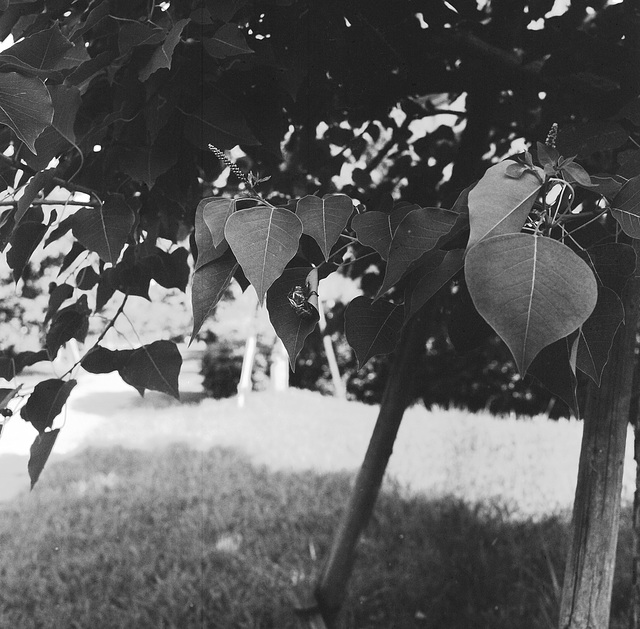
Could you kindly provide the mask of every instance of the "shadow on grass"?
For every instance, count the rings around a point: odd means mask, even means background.
[[[286,628],[299,626],[291,610],[296,598],[312,588],[350,491],[351,475],[271,472],[230,450],[214,449],[204,453],[174,445],[161,451],[143,452],[117,448],[88,450],[51,465],[34,491],[0,507],[0,626],[18,628],[58,627],[217,628]],[[538,522],[512,523],[497,509],[468,505],[449,499],[402,498],[397,490],[389,486],[381,496],[374,518],[363,539],[346,603],[345,628],[372,628],[521,629],[554,627],[567,532],[566,522],[554,517]],[[623,626],[625,602],[629,588],[628,559],[622,559],[614,596],[614,627]],[[620,553],[628,558],[630,552],[629,515],[625,514]]]

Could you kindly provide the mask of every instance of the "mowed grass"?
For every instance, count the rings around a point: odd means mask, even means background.
[[[33,628],[290,628],[301,626],[292,609],[311,592],[350,491],[354,474],[349,462],[360,459],[362,443],[345,451],[333,423],[343,421],[345,440],[363,430],[356,416],[364,410],[354,405],[341,421],[335,415],[343,406],[335,401],[295,392],[290,398],[254,397],[242,416],[231,401],[207,402],[189,409],[152,398],[116,415],[91,436],[88,449],[51,463],[34,491],[0,506],[0,627]],[[460,480],[452,479],[450,494],[441,482],[438,491],[409,491],[405,482],[388,481],[360,547],[345,606],[345,628],[554,628],[568,532],[566,512],[553,509],[558,501],[549,495],[550,514],[539,512],[533,517],[514,517],[508,507],[493,499],[494,489],[480,502],[473,487],[466,501],[460,494]],[[629,513],[624,512],[614,599],[612,627],[624,627],[630,577]],[[510,419],[493,431],[495,444],[474,438],[466,459],[476,466],[480,448],[486,467],[505,466],[514,428]],[[307,430],[288,422],[287,415],[301,412],[310,421]],[[316,411],[326,415],[326,431],[310,420]],[[394,454],[406,465],[410,447],[401,446]],[[333,445],[337,453],[333,472],[325,451]],[[318,453],[315,470],[303,469],[313,452]],[[522,423],[524,438],[530,440],[534,424]],[[549,424],[550,439],[557,439],[558,424]],[[308,441],[296,446],[301,440],[296,431],[311,433]],[[532,494],[538,492],[535,476],[528,476]],[[461,463],[466,441],[459,437]],[[260,441],[268,452],[256,457]],[[180,435],[183,443],[172,443],[170,435]],[[518,463],[527,471],[532,463],[523,459]],[[507,435],[507,447],[494,435]],[[279,443],[290,456],[274,451]],[[456,435],[456,421],[454,414],[450,429]],[[239,447],[244,432],[248,448]],[[511,471],[500,469],[498,480]],[[259,409],[266,420],[258,425]],[[282,434],[272,434],[279,424]]]

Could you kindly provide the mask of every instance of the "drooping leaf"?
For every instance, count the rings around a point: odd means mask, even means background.
[[[182,364],[182,358],[176,344],[170,341],[157,341],[134,350],[126,364],[118,372],[124,381],[138,390],[142,396],[147,389],[165,393],[179,400],[180,398],[178,383],[179,374]]]
[[[438,244],[441,238],[448,234],[456,222],[458,214],[454,211],[431,208],[419,208],[409,212],[401,222],[395,231],[391,240],[385,277],[376,299],[389,290],[407,271],[412,263],[419,259],[422,255],[435,248]]]
[[[125,150],[120,159],[120,165],[123,171],[136,181],[146,184],[149,189],[153,187],[158,177],[168,171],[177,161],[177,153],[166,150],[154,145],[150,147],[139,147]]]
[[[217,304],[223,295],[225,290],[229,285],[239,265],[230,252],[225,255],[201,266],[195,271],[192,283],[192,307],[194,323],[190,343],[194,340],[202,325],[207,318],[214,313]]]
[[[41,350],[37,352],[31,351],[27,351],[9,355],[5,354],[0,356],[0,377],[10,381],[17,375],[21,373],[24,368],[40,362],[48,360],[48,356],[46,350]]]
[[[299,316],[292,307],[288,299],[289,292],[296,286],[304,287],[311,268],[292,268],[284,271],[281,277],[276,280],[267,292],[267,298],[266,303],[272,325],[288,352],[291,369],[295,370],[296,359],[303,347],[306,339],[314,329],[319,318],[318,312],[313,308],[311,317]]]
[[[377,211],[369,211],[356,215],[352,221],[352,226],[356,233],[358,240],[364,245],[372,248],[385,260],[387,259],[393,233],[391,229],[390,215],[386,213]]]
[[[247,278],[254,286],[261,304],[267,290],[282,273],[287,264],[296,254],[302,230],[302,223],[294,213],[282,208],[261,206],[237,211],[230,215],[225,225],[225,236]]]
[[[612,201],[612,214],[618,222],[625,233],[633,238],[640,238],[640,175],[637,175],[626,183]]]
[[[61,412],[71,392],[77,383],[76,380],[49,379],[38,383],[21,410],[21,417],[26,421],[30,422],[39,433],[43,433],[47,429],[51,428],[53,421]]]
[[[347,340],[354,351],[360,368],[372,357],[379,354],[388,354],[394,350],[398,340],[403,323],[403,306],[380,300],[375,302],[364,296],[360,296],[353,299],[347,307],[345,313],[345,333]]]
[[[223,59],[232,56],[255,53],[247,44],[244,34],[238,25],[233,23],[227,23],[218,29],[212,37],[203,40],[203,47],[211,56],[217,59]]]
[[[591,315],[581,327],[577,355],[577,367],[587,375],[599,386],[604,368],[608,362],[609,354],[617,329],[624,321],[624,308],[620,299],[614,291],[605,287],[600,287],[596,306]]]
[[[55,173],[54,169],[50,169],[44,171],[38,172],[31,178],[25,187],[22,196],[17,200],[16,207],[16,213],[14,219],[17,225],[21,222],[32,203],[44,188],[50,185]]]
[[[188,251],[182,247],[176,249],[170,253],[157,249],[154,254],[148,257],[150,264],[152,278],[161,286],[165,288],[176,288],[184,292],[188,284],[190,275],[190,270],[188,262]]]
[[[505,173],[513,161],[506,160],[489,168],[477,184],[469,193],[468,198],[470,233],[467,250],[484,238],[497,235],[520,232],[534,203],[542,185],[537,176],[531,171],[524,172],[520,178],[516,179],[511,178]]]
[[[125,244],[135,221],[135,215],[133,211],[120,195],[114,195],[106,199],[101,208],[82,208],[73,215],[72,231],[77,240],[87,249],[98,254],[103,261],[112,264],[116,263]]]
[[[91,349],[82,359],[82,366],[87,372],[95,374],[102,374],[120,370],[126,365],[135,350],[110,350],[99,345]]]
[[[328,260],[332,247],[336,243],[347,223],[353,211],[353,203],[348,196],[341,194],[331,194],[321,198],[311,195],[305,196],[297,202],[296,213],[302,223],[303,232],[315,239],[320,247],[326,260]]]
[[[58,311],[63,302],[72,297],[74,290],[71,285],[65,283],[58,285],[50,286],[48,307],[45,316],[45,322],[49,321],[54,314]]]
[[[144,82],[154,73],[160,69],[165,68],[170,69],[175,48],[180,40],[182,32],[189,22],[189,19],[181,19],[174,24],[163,43],[157,47],[147,64],[139,72],[139,77],[140,81]]]
[[[531,362],[543,348],[577,329],[591,315],[597,300],[597,286],[595,278],[589,266],[562,243],[549,238],[523,234],[505,234],[484,239],[469,250],[465,262],[465,275],[468,288],[477,309],[505,342],[511,351],[521,374],[525,374]]]
[[[591,176],[592,185],[591,190],[606,197],[608,199],[613,199],[621,189],[623,184],[612,177],[604,176]]]
[[[45,345],[49,356],[52,361],[55,358],[61,346],[70,340],[75,339],[82,343],[85,339],[88,331],[90,309],[88,308],[86,295],[82,295],[77,302],[55,313],[46,336]]]
[[[625,284],[636,268],[636,255],[632,246],[624,243],[607,243],[591,247],[584,251],[579,252],[579,255],[595,269],[596,278],[603,286],[612,290],[621,298]]]
[[[218,247],[224,239],[224,229],[227,219],[234,210],[236,201],[233,199],[209,198],[202,200],[198,206],[196,213],[201,212],[203,220],[211,235],[212,242],[214,247]]]
[[[44,237],[47,230],[47,225],[32,221],[24,221],[15,228],[10,240],[11,248],[7,253],[7,262],[9,266],[13,271],[14,282],[19,280],[31,256]]]
[[[51,98],[46,86],[39,78],[22,76],[14,72],[0,73],[0,124],[9,126],[34,154],[36,153],[35,142],[44,129],[52,123],[54,113]]]
[[[59,429],[38,433],[30,449],[30,457],[27,468],[30,479],[30,489],[32,490],[37,482],[49,458],[60,431]]]
[[[223,150],[230,149],[237,145],[256,145],[260,144],[250,129],[238,106],[219,95],[210,97],[202,103],[199,109],[187,115],[183,129],[184,137],[195,146],[203,150],[208,150],[209,143]]]
[[[197,251],[197,258],[195,266],[196,271],[208,263],[221,257],[229,248],[228,244],[224,239],[224,232],[220,242],[217,246],[214,244],[212,232],[210,228],[205,221],[204,217],[205,199],[199,203],[196,211],[194,223],[195,240]],[[224,222],[219,228],[224,230]]]
[[[560,339],[542,349],[530,365],[528,373],[541,383],[549,392],[563,400],[576,416],[580,416],[577,398],[577,380],[575,371],[572,367],[571,355],[576,338],[574,334],[569,337]]]
[[[405,314],[407,320],[413,316],[422,306],[446,284],[462,269],[464,262],[464,250],[456,249],[447,252],[437,259],[433,261],[435,263],[423,269],[416,270],[422,275],[411,293],[409,306]]]

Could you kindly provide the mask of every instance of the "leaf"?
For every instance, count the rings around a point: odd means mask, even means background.
[[[596,278],[604,286],[614,291],[620,297],[628,279],[636,269],[636,254],[632,246],[624,243],[608,243],[597,245],[577,253],[595,269]]]
[[[25,74],[40,74],[45,76],[53,70],[62,69],[66,67],[73,67],[78,64],[70,65],[65,61],[66,53],[74,46],[61,32],[59,26],[56,24],[48,29],[37,32],[22,40],[0,53],[0,67],[7,66],[14,68]]]
[[[506,167],[505,173],[507,177],[517,179],[521,178],[524,174],[529,168],[527,165],[513,162]]]
[[[596,193],[600,194],[609,199],[614,198],[620,190],[623,184],[612,177],[602,176],[591,176],[592,185],[591,190]]]
[[[141,69],[138,75],[140,81],[144,82],[154,73],[158,70],[164,68],[171,69],[173,52],[179,41],[183,30],[190,21],[189,19],[181,19],[174,24],[161,46],[157,47],[148,63]]]
[[[551,167],[552,172],[556,170],[557,165],[560,155],[558,151],[555,147],[549,146],[540,142],[537,142],[536,147],[538,160],[543,168]]]
[[[135,350],[110,350],[99,345],[97,345],[88,352],[82,359],[82,366],[87,372],[95,374],[101,374],[108,373],[122,369],[130,359]]]
[[[596,152],[611,150],[618,148],[627,142],[628,135],[624,129],[616,123],[593,120],[588,123],[571,127],[561,128],[558,135],[557,144],[561,153],[565,155],[575,155],[582,158],[588,157]]]
[[[614,198],[611,203],[612,207],[612,214],[618,222],[625,233],[632,238],[640,238],[640,174],[628,181]]]
[[[287,264],[296,254],[302,230],[302,223],[294,213],[282,208],[261,206],[237,211],[230,215],[225,225],[225,236],[247,278],[255,288],[260,303],[262,303],[266,292],[273,283],[282,273]]]
[[[158,177],[166,172],[177,163],[178,156],[176,152],[170,152],[155,145],[151,147],[143,147],[128,149],[123,152],[120,158],[120,166],[123,172],[131,177],[135,181],[146,184],[149,189],[153,187]]]
[[[467,252],[482,239],[501,234],[520,232],[535,201],[542,186],[536,175],[527,170],[518,180],[507,177],[506,171],[513,162],[506,160],[489,168],[477,184],[469,193],[468,198],[470,233]]]
[[[33,489],[39,478],[51,453],[60,431],[59,429],[49,431],[40,433],[36,437],[30,449],[30,457],[27,468],[30,479],[30,489]]]
[[[239,266],[235,258],[229,254],[200,266],[195,272],[193,277],[191,294],[194,323],[190,343],[194,340],[205,320],[214,313],[216,305],[220,300]]]
[[[259,145],[260,143],[248,127],[247,123],[238,106],[219,95],[215,95],[202,102],[200,110],[187,115],[183,129],[184,137],[196,147],[208,151],[209,143],[223,150],[230,149],[239,144],[244,145]]]
[[[576,416],[580,416],[577,398],[577,380],[575,372],[572,366],[571,355],[576,338],[575,334],[568,337],[563,338],[547,346],[538,354],[529,367],[528,373],[541,383],[549,392],[563,400]]]
[[[386,213],[377,211],[368,211],[355,216],[352,221],[352,226],[360,243],[373,249],[380,255],[382,259],[386,260],[388,256],[389,248],[393,234],[391,228],[390,215]]]
[[[77,383],[76,380],[49,379],[38,383],[21,410],[21,417],[26,421],[30,422],[39,433],[43,433],[47,429],[51,428],[53,421],[61,412],[71,392]]]
[[[465,263],[465,275],[469,292],[478,311],[506,343],[513,355],[520,373],[524,374],[535,357],[544,347],[568,335],[584,323],[595,307],[597,299],[597,286],[595,278],[589,266],[562,243],[549,238],[523,234],[504,234],[482,240],[468,251]]]
[[[89,291],[100,281],[100,275],[96,272],[92,266],[85,266],[78,271],[76,275],[76,284],[78,289],[84,291]]]
[[[604,287],[600,287],[596,306],[592,314],[582,326],[580,331],[577,358],[577,367],[587,375],[599,386],[603,370],[609,358],[609,354],[616,332],[624,319],[624,307],[619,297],[614,291]]]
[[[138,390],[142,396],[146,389],[162,392],[172,396],[176,399],[180,399],[178,384],[179,375],[182,364],[182,358],[175,343],[168,341],[158,341],[134,350],[126,364],[119,370],[119,374],[125,382]]]
[[[221,257],[229,248],[228,244],[224,239],[224,223],[218,227],[217,224],[217,217],[213,217],[216,224],[216,229],[220,228],[222,231],[222,239],[218,246],[215,246],[211,229],[204,220],[204,212],[207,200],[203,200],[199,204],[196,209],[194,224],[195,239],[197,251],[197,258],[195,266],[196,271],[208,263]],[[224,217],[225,223],[227,217]]]
[[[375,302],[364,296],[360,296],[353,299],[347,307],[345,313],[345,334],[348,342],[355,352],[359,368],[363,367],[370,358],[379,354],[387,354],[393,351],[398,341],[403,322],[403,306],[380,300]]]
[[[591,178],[587,171],[578,164],[573,162],[561,167],[562,174],[563,173],[567,181],[571,182],[575,182],[581,186],[588,188],[592,188],[596,185],[591,180]]]
[[[409,306],[405,314],[405,321],[412,317],[423,305],[445,285],[463,268],[464,262],[464,250],[458,249],[449,251],[442,257],[437,260],[435,265],[422,270],[417,271],[423,274],[411,293]]]
[[[46,86],[40,79],[32,77],[24,77],[14,72],[0,74],[0,124],[8,125],[33,153],[36,153],[35,142],[44,129],[52,123],[54,113],[51,98]]]
[[[408,213],[401,222],[393,235],[390,246],[386,271],[383,283],[377,294],[376,300],[390,289],[405,273],[413,262],[429,251],[435,248],[442,237],[448,234],[456,222],[458,215],[455,211],[430,208],[419,208]]]
[[[101,208],[82,208],[74,214],[72,231],[76,239],[87,249],[98,254],[103,261],[112,264],[116,263],[125,244],[135,221],[135,214],[121,196],[114,195],[106,199]]]
[[[145,45],[155,45],[160,43],[166,38],[166,33],[162,28],[154,27],[135,21],[125,21],[119,25],[118,32],[118,49],[121,55],[125,55],[134,48]]]
[[[227,219],[234,210],[236,201],[234,199],[230,199],[208,198],[210,199],[203,199],[200,203],[197,210],[202,212],[202,217],[211,235],[211,239],[214,247],[218,247],[224,240],[224,229]]]
[[[50,288],[50,292],[48,305],[44,320],[47,322],[59,309],[63,302],[72,297],[74,290],[71,285],[65,283],[58,285],[54,285]]]
[[[75,339],[81,343],[85,340],[88,330],[90,309],[88,308],[86,295],[82,295],[77,302],[59,311],[53,316],[52,321],[46,336],[45,345],[51,361],[55,358],[61,346],[70,340]]]
[[[312,195],[305,196],[298,201],[296,208],[296,214],[301,221],[304,233],[312,237],[318,243],[326,261],[328,260],[331,250],[337,241],[346,225],[353,211],[353,202],[348,196],[341,194],[325,195],[322,199]]]
[[[11,248],[7,253],[7,262],[9,266],[13,271],[14,281],[18,281],[22,275],[27,264],[33,253],[42,240],[47,230],[47,225],[31,221],[24,221],[15,228],[10,240]]]
[[[282,341],[288,352],[291,369],[295,371],[296,358],[304,346],[305,340],[314,329],[319,319],[319,314],[314,308],[314,317],[300,317],[292,308],[288,298],[289,291],[296,286],[305,286],[307,278],[312,269],[306,266],[305,268],[298,268],[286,269],[280,278],[275,281],[268,291],[266,302],[270,320],[278,336]]]
[[[243,31],[237,24],[226,23],[211,37],[203,40],[203,46],[207,53],[217,59],[223,59],[232,56],[255,53],[247,44]]]
[[[55,175],[55,169],[37,172],[28,182],[24,189],[23,195],[16,202],[17,210],[14,219],[16,224],[21,222],[32,203],[43,189],[48,187]]]

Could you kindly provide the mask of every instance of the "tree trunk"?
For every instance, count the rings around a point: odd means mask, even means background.
[[[339,613],[346,593],[347,584],[355,561],[355,549],[360,536],[370,520],[403,415],[408,403],[414,364],[424,350],[426,339],[426,326],[423,316],[418,315],[406,326],[397,349],[375,427],[361,468],[356,479],[351,495],[315,592],[318,607],[329,628],[337,626]]]
[[[618,531],[623,468],[633,378],[639,290],[638,276],[634,276],[628,283],[623,298],[625,309],[625,324],[617,331],[600,387],[590,386],[587,398],[577,484],[571,529],[572,539],[567,559],[559,620],[559,629],[603,629],[609,626],[610,608]],[[640,252],[639,242],[634,239],[633,244],[636,254]]]

